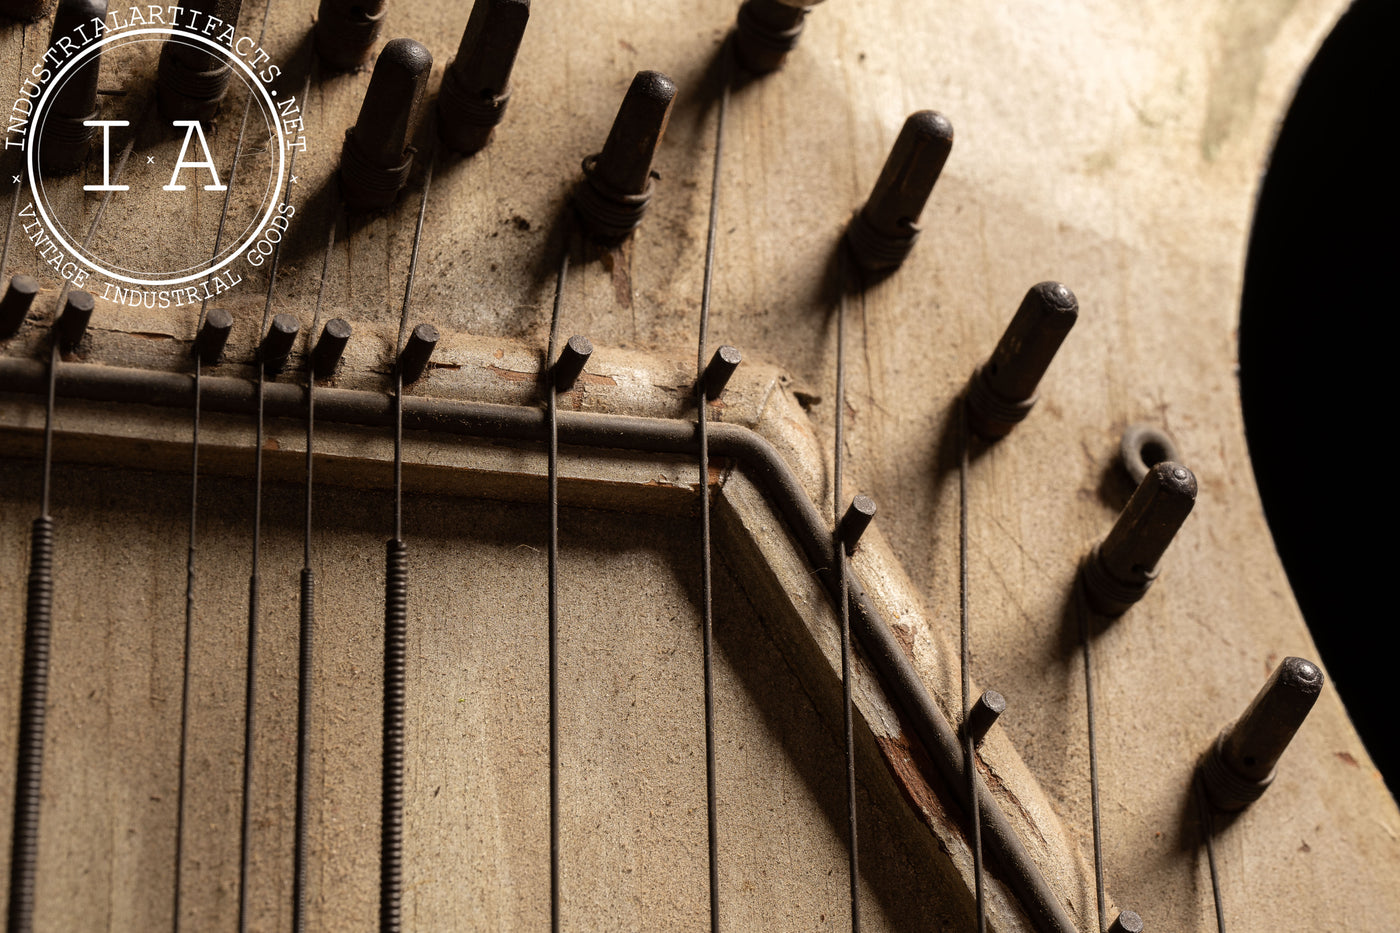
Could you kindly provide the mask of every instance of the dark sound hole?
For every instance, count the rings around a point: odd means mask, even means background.
[[[1387,282],[1400,248],[1394,219],[1400,206],[1391,124],[1379,102],[1396,100],[1400,90],[1392,43],[1400,32],[1400,5],[1390,0],[1360,0],[1343,16],[1304,77],[1281,130],[1258,201],[1245,275],[1239,341],[1241,396],[1250,456],[1275,544],[1325,665],[1371,755],[1393,792],[1400,784],[1400,749],[1391,726],[1399,710],[1387,652],[1374,650],[1386,613],[1375,611],[1376,587],[1366,585],[1378,562],[1372,529],[1383,518],[1376,513],[1376,498],[1389,470],[1384,462],[1356,454],[1386,421],[1389,390],[1380,380],[1391,372],[1377,324],[1395,312],[1395,287]]]

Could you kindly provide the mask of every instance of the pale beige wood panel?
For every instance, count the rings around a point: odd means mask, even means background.
[[[543,547],[548,527],[542,503],[477,502],[409,493],[405,514],[411,578],[404,918],[415,930],[537,929],[549,922],[548,718]],[[39,929],[157,929],[171,924],[183,642],[186,477],[60,467],[53,486],[59,553],[38,904]],[[698,529],[689,514],[646,520],[625,513],[564,509],[560,648],[563,916],[568,929],[708,928],[703,716],[699,624]],[[807,658],[782,654],[763,617],[721,560],[716,585],[716,708],[723,911],[734,927],[798,931],[839,926],[845,915],[844,773],[840,747],[839,685]],[[313,929],[374,929],[377,923],[384,535],[392,515],[388,496],[326,487],[318,493],[315,550],[318,587],[311,774],[309,902]],[[202,478],[193,648],[182,919],[200,930],[234,930],[237,911],[251,495],[247,483],[208,475]],[[294,810],[301,494],[297,485],[269,483],[264,495],[256,753],[252,790],[250,921],[258,929],[289,930]],[[867,836],[863,899],[872,929],[954,929],[967,908],[867,742],[861,748],[861,824]],[[33,461],[6,465],[5,549],[22,573]],[[8,691],[6,741],[13,742],[17,692]],[[23,587],[6,585],[5,605],[20,615]]]
[[[918,646],[957,640],[957,527],[951,427],[957,394],[1030,284],[1056,277],[1078,293],[1084,313],[1045,383],[1042,404],[1011,438],[974,458],[970,481],[975,678],[1011,697],[1004,728],[1087,853],[1090,849],[1082,670],[1063,611],[1076,560],[1104,533],[1127,492],[1112,458],[1123,425],[1146,418],[1170,429],[1201,482],[1201,497],[1149,598],[1098,638],[1107,870],[1111,899],[1141,911],[1155,929],[1210,930],[1209,889],[1185,790],[1193,760],[1284,654],[1316,654],[1269,543],[1252,480],[1233,381],[1238,293],[1256,182],[1293,84],[1342,5],[1332,0],[1284,0],[1255,4],[1183,0],[1142,9],[1100,0],[933,5],[881,1],[822,4],[783,72],[735,91],[731,107],[712,336],[785,369],[828,445],[835,405],[830,257],[844,223],[863,198],[905,114],[923,106],[944,110],[958,129],[953,155],[923,219],[924,238],[903,270],[852,307],[848,411],[849,489],[872,492],[882,506],[878,524],[925,604],[915,652],[930,683],[953,683]],[[717,86],[711,66],[735,4],[602,6],[575,1],[537,5],[517,69],[512,107],[492,146],[473,158],[439,164],[428,210],[414,318],[543,347],[565,200],[582,156],[599,148],[631,73],[644,66],[668,70],[680,86],[651,214],[632,242],[617,252],[577,254],[564,305],[564,330],[692,365]],[[1232,929],[1383,926],[1400,906],[1400,816],[1329,690],[1300,735],[1269,795],[1220,835],[1221,871]],[[344,230],[331,260],[325,310],[352,318],[376,350],[361,368],[387,370],[419,191],[412,185],[395,209]],[[274,304],[310,324],[340,140],[369,77],[318,76],[307,102],[309,150],[303,159],[298,231],[286,252]],[[435,51],[438,75],[452,54],[466,13],[447,4],[394,6],[384,36],[417,36]],[[240,553],[206,597],[221,612],[214,656],[236,666],[244,568]],[[230,839],[207,837],[191,882],[227,907]],[[277,0],[269,21],[269,48],[294,60],[313,11]],[[360,917],[373,907],[374,861],[348,860],[333,879]],[[253,275],[231,299],[241,334],[256,331],[266,282]],[[375,710],[357,698],[342,738],[346,750],[374,747]],[[113,823],[79,859],[112,889]],[[33,61],[46,30],[6,28],[6,60]],[[372,655],[343,672],[342,702],[374,692]],[[348,808],[332,839],[350,840],[375,818],[330,780]],[[28,490],[16,499],[11,581],[20,580]],[[219,704],[240,704],[232,667],[203,687]],[[224,801],[238,765],[226,755],[209,763]],[[803,463],[815,497],[830,496],[826,462]],[[84,888],[73,901],[102,912],[130,907]],[[356,545],[367,566],[379,566],[383,543],[369,533]],[[286,809],[262,814],[272,838],[289,839]],[[224,825],[237,804],[201,803],[206,821]],[[162,324],[175,337],[194,333],[189,309]],[[207,724],[236,749],[238,721]],[[108,683],[113,671],[89,657],[86,675]],[[117,626],[113,651],[130,651],[131,626]],[[33,257],[19,241],[13,267],[33,269]],[[374,595],[345,597],[374,619]],[[0,587],[16,619],[22,592]],[[289,729],[285,713],[269,710],[269,729]],[[169,711],[142,711],[167,731]],[[938,702],[956,709],[956,691],[939,690]],[[130,685],[110,688],[141,706]],[[112,605],[134,614],[133,594]],[[257,870],[280,878],[275,858]]]

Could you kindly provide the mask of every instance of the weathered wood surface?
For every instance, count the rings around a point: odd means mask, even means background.
[[[949,431],[956,396],[1029,285],[1053,277],[1075,290],[1083,311],[1027,422],[971,464],[973,676],[1011,699],[1001,731],[1085,856],[1091,851],[1081,665],[1062,617],[1077,560],[1107,529],[1128,488],[1113,459],[1122,427],[1146,419],[1170,430],[1202,493],[1151,594],[1095,643],[1110,899],[1143,913],[1152,929],[1213,930],[1210,890],[1186,786],[1196,757],[1286,654],[1315,655],[1268,539],[1244,443],[1233,370],[1242,264],[1257,178],[1294,82],[1341,7],[1335,0],[1180,2],[1142,10],[1109,3],[916,6],[887,1],[821,5],[784,71],[734,92],[727,144],[712,337],[788,374],[773,390],[804,403],[823,449],[831,437],[834,349],[829,280],[831,250],[908,112],[931,106],[952,118],[958,137],[911,261],[854,307],[847,406],[848,489],[876,497],[892,575],[907,577],[914,656],[941,706],[957,707],[957,498]],[[632,72],[649,66],[670,72],[682,91],[660,157],[653,211],[627,247],[577,261],[565,296],[564,329],[590,335],[614,387],[585,385],[577,405],[682,418],[698,310],[717,80],[711,64],[735,11],[729,2],[672,7],[556,2],[533,10],[507,119],[483,154],[437,166],[413,314],[442,326],[472,368],[436,371],[418,391],[529,404],[531,355],[544,345],[564,201],[582,156],[597,150]],[[167,924],[183,592],[183,480],[70,467],[59,471],[60,577],[52,741],[46,787],[41,921],[48,929],[144,929]],[[417,605],[410,836],[410,886],[416,929],[538,929],[547,915],[543,682],[543,533],[536,509],[472,501],[428,480],[408,516]],[[566,509],[566,586],[579,659],[600,673],[565,690],[577,740],[578,809],[566,808],[566,850],[581,873],[565,914],[574,929],[704,926],[704,808],[691,524]],[[725,582],[721,604],[724,899],[731,928],[845,928],[838,728],[797,679],[765,679],[783,654],[751,626],[743,589]],[[1262,801],[1219,834],[1222,881],[1231,930],[1387,928],[1400,905],[1400,816],[1331,691],[1326,691]],[[387,500],[357,492],[388,440],[346,431],[344,489],[328,488],[318,513],[325,609],[315,892],[320,929],[370,928],[374,912],[379,606]],[[224,471],[204,502],[195,725],[211,742],[192,762],[211,781],[192,794],[186,918],[199,929],[229,929],[236,893],[247,488],[238,456],[252,432],[226,422]],[[269,500],[267,643],[263,647],[257,928],[287,928],[298,520],[295,424],[270,435],[288,449]],[[383,386],[417,207],[412,184],[394,211],[358,224],[335,248],[324,308],[357,326],[344,384]],[[273,305],[310,323],[339,147],[369,75],[318,78],[309,97],[296,234],[284,258]],[[869,903],[892,929],[963,928],[967,897],[949,876],[910,856],[921,840],[870,777]],[[27,523],[35,511],[34,400],[6,398],[1,616],[6,748],[13,748]],[[136,311],[102,304],[90,362],[178,369],[194,311]],[[415,36],[435,52],[435,82],[454,50],[467,10],[422,3],[391,8],[384,37]],[[295,62],[314,8],[272,0],[267,48]],[[229,299],[237,318],[233,359],[247,360],[267,284],[249,278]],[[34,60],[48,30],[3,26],[5,72]],[[140,236],[141,218],[112,214],[111,229],[146,251],[177,253],[182,243]],[[813,497],[829,496],[827,457],[813,444],[800,460]],[[181,419],[142,415],[151,431],[177,461]],[[32,325],[0,354],[38,356]],[[10,269],[40,271],[23,241],[14,243]],[[226,157],[236,135],[225,116],[214,146]],[[447,623],[474,620],[471,637],[449,640]],[[64,459],[102,459],[69,444]]]

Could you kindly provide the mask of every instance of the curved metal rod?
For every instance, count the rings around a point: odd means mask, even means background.
[[[956,732],[933,701],[912,663],[849,566],[846,573],[854,635],[901,714],[933,761],[945,786],[969,809],[964,754]],[[834,562],[833,535],[790,467],[768,441],[746,427],[721,423],[709,426],[710,454],[735,461],[753,479],[784,520],[810,565],[818,569],[834,602],[840,589],[830,569]],[[1075,925],[979,776],[976,782],[985,845],[1036,929],[1046,933],[1076,933]],[[546,440],[546,413],[538,408],[410,396],[403,399],[403,423],[406,428],[486,438],[539,442]],[[558,424],[560,442],[573,446],[698,456],[698,439],[693,422],[561,411]],[[57,392],[67,398],[184,408],[193,403],[193,380],[187,375],[72,363],[59,368]],[[325,388],[317,391],[317,414],[321,421],[382,428],[394,422],[393,396],[368,391]],[[247,413],[258,404],[256,383],[232,377],[204,377],[201,401],[206,412]],[[0,360],[0,392],[44,393],[45,366],[31,360]],[[305,414],[302,388],[288,383],[269,383],[264,391],[266,416],[297,420]]]

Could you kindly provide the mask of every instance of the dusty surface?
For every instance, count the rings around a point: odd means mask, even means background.
[[[412,530],[405,918],[412,929],[537,929],[549,923],[548,748],[543,574],[547,526],[539,506],[412,497],[404,519]],[[181,520],[184,479],[76,468],[55,477],[62,550],[57,616],[39,903],[42,929],[153,929],[169,925],[183,640],[183,555],[165,536]],[[561,784],[565,915],[569,929],[704,928],[707,923],[703,713],[695,607],[699,585],[695,534],[676,535],[673,519],[566,509],[562,665]],[[726,920],[736,929],[826,929],[844,917],[844,796],[835,684],[805,688],[779,653],[759,616],[722,564],[717,579],[719,769]],[[382,682],[383,519],[388,497],[326,490],[315,543],[320,559],[311,830],[313,930],[374,929],[377,915],[379,701]],[[232,929],[237,891],[246,577],[249,552],[247,483],[207,479],[193,645],[184,920],[198,930]],[[290,922],[300,489],[280,484],[267,489],[254,820],[254,929],[286,929]],[[865,906],[878,929],[958,929],[943,907],[957,897],[930,867],[928,842],[910,829],[897,796],[881,790],[861,808],[873,865]],[[26,466],[5,469],[6,575],[23,569],[10,521],[31,493]],[[647,582],[615,585],[619,572]]]
[[[1338,11],[1336,0],[1158,5],[992,3],[914,12],[892,1],[820,6],[784,72],[735,92],[727,141],[712,339],[742,346],[748,359],[782,367],[829,445],[835,353],[827,274],[832,247],[908,111],[931,106],[949,115],[959,134],[946,172],[923,218],[924,236],[908,265],[852,308],[847,431],[851,490],[879,500],[881,532],[923,602],[912,644],[940,703],[956,707],[956,672],[933,663],[957,633],[956,475],[947,436],[954,398],[1030,284],[1055,277],[1077,292],[1083,311],[1030,419],[1007,440],[974,457],[971,478],[971,591],[975,676],[1011,699],[1002,728],[1086,853],[1090,848],[1082,669],[1065,631],[1064,607],[1076,560],[1107,528],[1128,490],[1112,461],[1122,427],[1146,419],[1170,429],[1201,484],[1201,497],[1148,599],[1099,636],[1096,652],[1108,884],[1114,901],[1141,911],[1153,929],[1211,930],[1210,889],[1185,788],[1193,760],[1283,656],[1314,650],[1271,547],[1250,474],[1233,377],[1238,291],[1255,183],[1293,83]],[[651,215],[633,242],[614,255],[579,255],[567,287],[563,327],[610,348],[660,353],[682,372],[693,366],[713,128],[711,60],[734,13],[730,2],[683,8],[539,4],[517,67],[512,107],[492,146],[474,159],[439,163],[427,216],[413,315],[449,330],[543,346],[562,234],[555,223],[582,156],[597,149],[631,73],[642,66],[666,69],[680,86]],[[1384,928],[1400,904],[1400,817],[1331,692],[1326,692],[1265,798],[1219,836],[1226,913],[1232,930]],[[156,637],[151,607],[180,605],[184,534],[177,508],[145,547],[94,546],[124,585],[59,586],[70,626],[99,604],[108,636],[131,640],[109,658],[80,641],[56,656],[56,688],[73,728],[52,747],[71,781],[46,806],[110,799],[109,813],[168,815],[174,627]],[[692,682],[651,679],[637,745],[620,715],[587,720],[612,781],[583,785],[605,811],[626,799],[625,832],[642,832],[679,892],[675,919],[703,919],[703,844],[684,725],[658,710],[695,711]],[[170,845],[72,811],[46,823],[45,857],[83,868],[46,874],[45,903],[73,906],[86,930],[161,914]],[[443,863],[459,858],[452,845],[510,840],[486,858],[519,863],[514,900],[490,885],[472,890],[482,927],[511,913],[537,923],[547,885],[533,856],[536,837],[507,828],[541,793],[510,769],[540,754],[537,711],[473,720],[470,742],[519,742],[495,779],[519,792],[471,822],[466,801],[490,799],[491,787],[463,778]],[[416,181],[394,210],[339,232],[322,313],[344,315],[370,334],[349,378],[371,381],[388,366],[417,204]],[[306,102],[310,150],[299,163],[298,235],[284,255],[273,304],[310,324],[332,201],[327,182],[368,74],[318,78]],[[655,622],[654,639],[685,631],[683,586],[654,570],[690,537],[603,524],[572,549],[577,569],[615,567]],[[336,885],[364,923],[374,901],[372,772],[332,782],[322,885]],[[793,906],[844,925],[839,832],[807,819],[811,857],[834,872],[822,885],[757,853],[728,884],[736,910],[764,876],[773,902]],[[211,626],[202,708],[219,734],[239,731],[243,565],[201,575],[226,623]],[[219,789],[204,800],[190,908],[224,914],[230,881],[237,743],[207,763]],[[33,463],[11,462],[4,510],[7,730],[13,730],[25,524],[35,511]],[[482,537],[501,573],[432,606],[435,619],[469,615],[460,605],[495,600],[493,632],[519,623],[521,601],[540,598],[531,553]],[[261,786],[285,784],[294,653],[285,639],[266,651],[269,766]],[[373,657],[337,668],[343,749],[374,759]],[[346,530],[344,559],[325,566],[372,623],[384,529]],[[386,35],[415,35],[436,53],[435,81],[452,54],[466,11],[424,4],[392,8]],[[531,666],[508,663],[526,635],[480,646],[478,674],[450,692],[536,697]],[[641,868],[578,896],[580,929],[628,902],[649,917],[651,889]],[[134,317],[103,305],[98,312],[172,351],[195,330],[190,309]],[[291,62],[314,11],[273,0],[267,47]],[[266,284],[251,277],[230,297],[243,360],[259,324]],[[782,774],[802,757],[767,734],[736,759],[745,774]],[[653,787],[627,756],[647,747],[677,786],[655,792],[675,821],[633,810]],[[37,55],[47,29],[3,27],[0,42],[15,74]],[[444,903],[437,861],[411,895],[424,927]],[[597,643],[620,649],[611,595],[582,600],[600,612]],[[281,604],[269,599],[268,637],[290,638],[291,576]],[[116,488],[103,542],[143,512]],[[424,745],[420,790],[455,766]],[[106,725],[156,701],[166,704],[132,732]],[[269,893],[260,924],[285,924],[285,898]],[[294,522],[268,559],[295,564]],[[17,239],[6,271],[35,268],[32,252]],[[282,892],[286,867],[259,862],[269,892]],[[806,458],[814,495],[823,495],[822,459]],[[230,504],[228,533],[241,541],[247,520]],[[134,682],[124,658],[159,658]],[[453,729],[452,704],[421,704]],[[409,825],[440,817],[419,799]],[[423,631],[424,657],[451,655]],[[183,244],[151,237],[140,248],[174,251]],[[647,541],[643,562],[616,539]],[[101,754],[84,752],[83,735],[101,736]],[[33,354],[24,335],[2,352]],[[448,520],[424,507],[422,526]],[[819,927],[801,912],[790,928]]]

